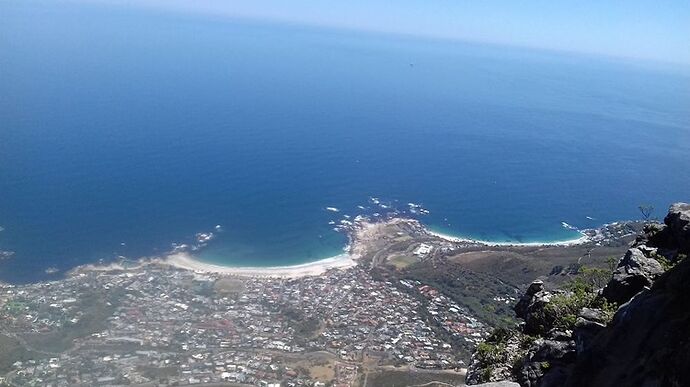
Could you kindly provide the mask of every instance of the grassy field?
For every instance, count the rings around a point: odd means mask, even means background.
[[[415,263],[419,262],[418,258],[409,254],[393,254],[387,258],[387,263],[393,265],[397,270],[403,269]]]
[[[232,278],[222,278],[217,280],[214,284],[214,288],[215,292],[222,296],[225,295],[233,295],[242,294],[246,289],[243,281],[238,279]]]
[[[315,352],[309,353],[300,356],[284,357],[282,360],[289,366],[295,369],[306,370],[311,377],[325,383],[332,381],[335,376],[336,364],[336,357],[332,354],[324,352]]]

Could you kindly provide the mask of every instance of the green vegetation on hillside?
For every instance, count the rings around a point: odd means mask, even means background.
[[[496,327],[508,327],[514,325],[515,321],[512,305],[493,301],[494,297],[511,295],[515,294],[515,289],[493,276],[468,270],[458,264],[446,262],[442,268],[437,268],[424,263],[413,264],[401,273],[401,277],[422,282],[436,288],[454,301],[468,308],[470,312],[482,321],[486,322]]]
[[[33,359],[37,359],[45,357],[46,355],[30,351],[23,347],[19,341],[15,338],[0,334],[0,373],[3,374],[11,370],[14,363],[21,360],[22,362]]]
[[[545,306],[545,307],[536,313],[542,324],[542,330],[546,332],[552,329],[567,330],[574,329],[578,314],[583,308],[594,308],[599,309],[603,312],[607,323],[612,318],[618,306],[608,302],[598,295],[598,289],[602,288],[611,277],[611,272],[605,269],[597,268],[589,268],[583,266],[572,280],[564,286],[565,292],[555,294]]]

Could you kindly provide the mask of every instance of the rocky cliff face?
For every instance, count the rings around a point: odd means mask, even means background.
[[[516,315],[525,322],[521,327],[512,331],[495,334],[475,351],[467,378],[468,385],[506,379],[517,382],[522,386],[690,386],[690,260],[686,259],[690,251],[690,204],[679,203],[672,205],[662,224],[650,224],[619,261],[610,279],[602,289],[597,289],[582,280],[565,290],[547,291],[539,280],[533,283],[515,307]]]
[[[573,386],[690,386],[690,260],[684,259],[658,279],[649,290],[644,290],[621,307],[610,324],[591,340],[591,345],[580,353],[566,385]]]

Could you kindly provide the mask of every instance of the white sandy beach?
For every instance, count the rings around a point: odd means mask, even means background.
[[[570,240],[549,242],[527,242],[523,243],[517,242],[498,242],[477,240],[466,238],[457,237],[433,231],[427,229],[428,234],[432,235],[451,242],[460,243],[470,243],[481,244],[489,246],[570,246],[582,244],[587,242],[591,239],[588,236],[583,234],[580,238]]]
[[[356,265],[355,259],[358,257],[345,253],[337,256],[303,264],[287,266],[265,267],[233,267],[206,263],[198,260],[188,253],[184,252],[178,252],[168,256],[159,262],[164,264],[168,264],[175,267],[193,271],[219,273],[224,274],[257,277],[275,277],[294,278],[319,275],[331,269],[342,269],[351,267]]]
[[[409,222],[420,226],[429,234],[450,242],[461,243],[481,244],[489,246],[567,246],[576,245],[588,242],[590,238],[584,234],[579,238],[565,241],[520,243],[516,242],[497,242],[477,240],[453,236],[433,231],[421,225],[418,221],[405,218],[395,218],[382,222],[369,222],[362,219],[356,219],[356,230],[346,253],[309,263],[286,266],[262,267],[234,267],[200,261],[188,252],[176,252],[156,260],[159,263],[173,266],[179,268],[198,272],[215,273],[253,277],[273,277],[294,278],[320,275],[331,269],[343,269],[355,266],[358,258],[365,254],[371,239],[375,239],[383,227],[391,223]]]

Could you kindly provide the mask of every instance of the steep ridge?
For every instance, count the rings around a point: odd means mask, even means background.
[[[517,329],[495,331],[487,341],[476,348],[467,376],[467,383],[471,385],[484,382],[513,381],[523,386],[686,386],[690,384],[690,273],[690,260],[686,259],[690,251],[690,204],[677,203],[671,206],[663,224],[650,223],[617,264],[612,274],[586,269],[563,289],[547,290],[541,281],[534,281],[513,309],[523,322]],[[600,288],[602,275],[606,275],[605,286]]]

